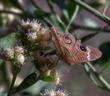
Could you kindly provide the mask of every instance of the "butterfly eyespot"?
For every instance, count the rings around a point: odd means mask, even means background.
[[[86,47],[81,45],[80,44],[80,49],[85,52],[87,51]]]
[[[70,37],[68,36],[70,35],[64,35],[64,39],[65,43],[70,44],[72,43],[72,41]]]

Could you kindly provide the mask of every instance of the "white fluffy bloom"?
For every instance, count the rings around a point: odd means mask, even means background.
[[[24,51],[23,47],[21,46],[17,46],[13,48],[9,48],[5,49],[6,56],[8,59],[12,59],[16,61],[17,63],[22,64],[23,64],[25,60]]]
[[[46,42],[48,38],[47,28],[44,28],[39,21],[35,20],[30,21],[32,20],[28,20],[26,21],[22,20],[21,25],[25,30],[27,38],[29,41],[37,41],[35,42],[39,41],[39,42],[43,41],[43,43],[42,44]]]
[[[49,90],[45,90],[45,92],[40,94],[42,95],[40,96],[68,96],[68,95],[65,91],[61,90],[57,90],[57,91],[53,89]]]
[[[28,40],[33,41],[37,39],[37,36],[36,32],[30,32],[26,34],[28,39]]]
[[[14,49],[16,53],[18,53],[23,54],[24,52],[24,50],[22,46],[16,46]]]
[[[13,59],[14,57],[14,52],[13,48],[7,48],[5,49],[6,55],[6,57],[10,58],[8,59]]]
[[[54,81],[56,85],[61,85],[62,81],[61,78],[61,74],[58,72],[56,72],[55,75],[55,81]]]
[[[23,54],[17,54],[15,58],[17,63],[18,63],[23,65],[24,64],[25,58]]]
[[[22,20],[21,25],[25,27],[26,26],[31,26],[32,29],[38,31],[41,29],[41,23],[38,22],[40,21],[33,19],[32,22],[29,18],[27,21]]]

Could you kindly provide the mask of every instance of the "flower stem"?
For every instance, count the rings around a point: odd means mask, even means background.
[[[69,29],[71,24],[76,17],[77,14],[79,10],[79,6],[77,4],[76,7],[71,19],[68,24],[65,30],[65,32],[68,32]]]
[[[110,85],[101,74],[97,73],[96,69],[94,67],[90,62],[87,62],[85,63],[85,70],[86,72],[89,73],[90,78],[91,76],[93,74],[95,77],[92,76],[91,80],[92,79],[92,81],[95,83],[95,85],[96,85],[102,88],[110,91]],[[98,83],[98,81],[101,83]],[[93,81],[93,79],[95,80]],[[87,68],[87,67],[89,67]],[[96,79],[95,78],[96,77]],[[96,79],[98,79],[96,80]],[[99,80],[97,81],[97,80]]]
[[[83,1],[79,0],[74,0],[74,2],[78,5],[82,7],[96,16],[103,21],[108,24],[110,24],[110,18],[102,14],[98,11],[85,3]]]
[[[9,89],[8,94],[7,96],[10,96],[11,94],[11,92],[14,86],[14,84],[16,80],[17,74],[13,76],[12,82]]]

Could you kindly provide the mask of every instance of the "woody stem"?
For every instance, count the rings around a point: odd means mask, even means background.
[[[102,75],[98,73],[94,67],[90,62],[86,62],[84,65],[85,70],[88,74],[92,80],[95,84],[96,85],[104,89],[106,89],[110,91],[110,84],[106,81]],[[94,75],[94,76],[93,77],[93,75]]]

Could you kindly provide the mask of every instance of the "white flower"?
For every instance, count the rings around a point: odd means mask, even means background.
[[[31,26],[32,29],[38,31],[41,29],[41,23],[38,22],[40,21],[33,19],[32,22],[29,18],[27,21],[22,20],[21,25],[25,27],[27,26]]]
[[[59,90],[55,93],[58,95],[55,96],[67,96],[70,95],[65,92],[66,91],[61,90]]]
[[[16,62],[23,65],[25,60],[25,58],[23,54],[17,54],[15,58]]]
[[[36,32],[30,32],[26,34],[28,39],[28,40],[33,41],[35,41],[37,39],[37,35]]]
[[[35,19],[31,21],[30,20],[24,21],[22,19],[21,25],[23,29],[26,29],[24,30],[26,33],[27,39],[31,41],[37,41],[35,42],[39,41],[39,42],[43,41],[44,45],[45,43],[48,39],[48,35],[49,35],[47,32],[47,28],[45,28],[40,24],[42,23],[40,23],[36,20]],[[22,29],[22,31],[23,31],[23,30]]]
[[[24,53],[24,50],[22,46],[17,46],[14,48],[15,52],[15,53],[19,54],[17,53],[22,54]]]
[[[10,58],[8,59],[13,59],[14,57],[14,52],[13,48],[7,48],[5,49],[6,55],[6,57]]]
[[[40,94],[42,95],[40,96],[68,96],[68,95],[65,91],[61,90],[57,90],[57,91],[53,89],[49,90],[45,90],[45,92]]]
[[[56,69],[52,69],[50,73],[50,76],[54,77],[53,78],[53,82],[57,85],[61,85],[62,80],[61,79],[61,75]]]
[[[59,72],[55,72],[55,81],[54,81],[56,85],[61,85],[62,79],[61,81],[61,76]]]

